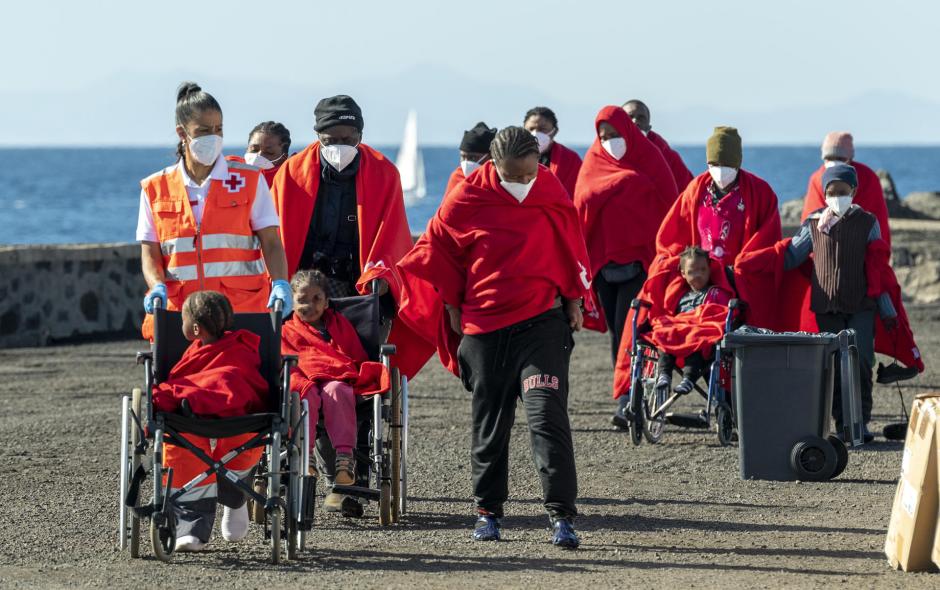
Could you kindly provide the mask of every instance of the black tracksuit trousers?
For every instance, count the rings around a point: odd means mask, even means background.
[[[471,455],[473,491],[478,509],[503,517],[503,506],[508,497],[509,445],[517,401],[521,397],[527,415],[532,455],[541,483],[545,507],[552,518],[573,518],[576,514],[577,480],[573,446],[567,407],[569,363],[574,343],[566,314],[561,308],[555,308],[524,321],[486,334],[464,336],[458,350],[461,378],[466,388],[472,392],[472,444]]]

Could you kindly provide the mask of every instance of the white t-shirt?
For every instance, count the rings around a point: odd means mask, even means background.
[[[200,185],[196,184],[187,174],[182,161],[167,168],[166,172],[172,172],[173,168],[178,167],[181,173],[187,193],[189,201],[197,203],[193,207],[193,212],[197,224],[201,223],[205,202],[209,189],[211,180],[226,180],[229,175],[229,169],[225,158],[220,155],[206,180]],[[250,216],[250,227],[254,232],[265,228],[279,226],[279,220],[270,191],[263,175],[259,174],[258,185]],[[141,192],[136,240],[141,241],[159,242],[149,201],[146,193],[142,188]]]

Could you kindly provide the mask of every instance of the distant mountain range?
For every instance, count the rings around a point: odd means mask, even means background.
[[[225,80],[185,72],[151,77],[132,73],[118,74],[87,88],[53,93],[0,91],[0,107],[7,115],[0,129],[0,145],[161,145],[174,143],[173,114],[176,85],[184,79],[194,79],[222,102],[228,143],[243,144],[251,127],[262,120],[275,119],[287,124],[298,147],[313,139],[313,108],[320,97],[341,93],[351,94],[364,109],[366,142],[393,146],[400,141],[408,108],[418,110],[420,142],[424,144],[457,145],[463,131],[482,119],[494,127],[520,123],[525,110],[540,103],[554,108],[560,120],[560,142],[584,145],[591,141],[595,112],[605,104],[617,104],[630,97],[599,97],[595,100],[564,101],[522,85],[493,84],[482,77],[472,80],[440,66],[421,66],[379,78],[339,85],[313,79],[317,67],[311,66],[311,80]],[[781,109],[728,110],[712,105],[659,111],[653,103],[653,126],[675,144],[702,145],[715,125],[737,125],[747,144],[818,144],[829,130],[851,130],[860,144],[940,144],[940,104],[892,92],[872,92],[838,104],[811,105],[812,97],[807,97],[807,104]]]

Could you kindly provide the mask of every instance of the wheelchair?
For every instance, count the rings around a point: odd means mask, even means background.
[[[660,355],[659,350],[644,338],[649,327],[640,323],[638,319],[641,309],[648,309],[652,304],[635,298],[630,306],[633,311],[631,327],[632,335],[629,400],[626,412],[631,438],[634,445],[639,445],[644,438],[651,444],[658,443],[662,438],[667,424],[688,428],[711,429],[715,423],[719,442],[723,446],[730,446],[736,439],[731,383],[733,355],[722,348],[720,341],[715,344],[714,356],[709,369],[705,389],[697,381],[693,389],[704,398],[705,407],[695,414],[682,414],[669,412],[670,408],[686,394],[673,393],[669,388],[656,388],[659,375],[658,363]],[[725,322],[725,333],[731,333],[739,313],[746,306],[739,299],[731,299]]]
[[[359,443],[354,451],[357,465],[357,483],[351,486],[334,485],[331,490],[337,494],[377,502],[379,524],[384,527],[399,522],[402,515],[407,514],[407,469],[409,426],[409,408],[408,379],[392,366],[392,359],[397,352],[396,345],[386,343],[395,311],[390,301],[377,294],[377,285],[373,284],[372,294],[331,299],[329,304],[353,325],[370,360],[382,363],[389,372],[391,386],[388,391],[373,395],[357,405],[357,418],[360,425]]]
[[[137,353],[137,362],[145,367],[144,387],[121,399],[119,547],[135,558],[140,556],[141,521],[148,519],[153,553],[160,561],[169,562],[175,550],[176,524],[173,508],[182,495],[212,475],[232,486],[265,511],[265,536],[269,541],[272,564],[280,563],[286,546],[286,559],[296,559],[304,547],[306,534],[312,527],[317,476],[308,474],[310,432],[306,418],[307,407],[290,388],[290,370],[296,362],[296,357],[281,355],[281,301],[276,301],[272,313],[235,314],[234,329],[246,329],[260,336],[259,353],[262,374],[268,382],[270,407],[267,412],[220,419],[189,417],[180,414],[155,411],[152,402],[152,388],[166,378],[189,344],[181,333],[181,313],[168,311],[158,306],[154,311],[154,336],[151,351]],[[206,470],[174,491],[173,469],[163,466],[164,445],[168,443],[185,448],[206,465]],[[225,467],[227,463],[248,449],[265,448],[257,474],[267,482],[266,493],[261,493]],[[255,435],[216,462],[184,438],[185,434],[211,438],[226,438],[251,433]],[[140,501],[142,486],[149,477],[153,492],[147,502]]]

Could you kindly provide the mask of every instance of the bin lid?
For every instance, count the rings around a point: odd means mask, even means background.
[[[793,332],[779,332],[748,326],[743,326],[726,335],[722,342],[722,346],[730,349],[754,346],[792,346],[796,345],[817,346],[824,346],[834,349],[839,349],[839,338],[837,334],[827,333]]]

